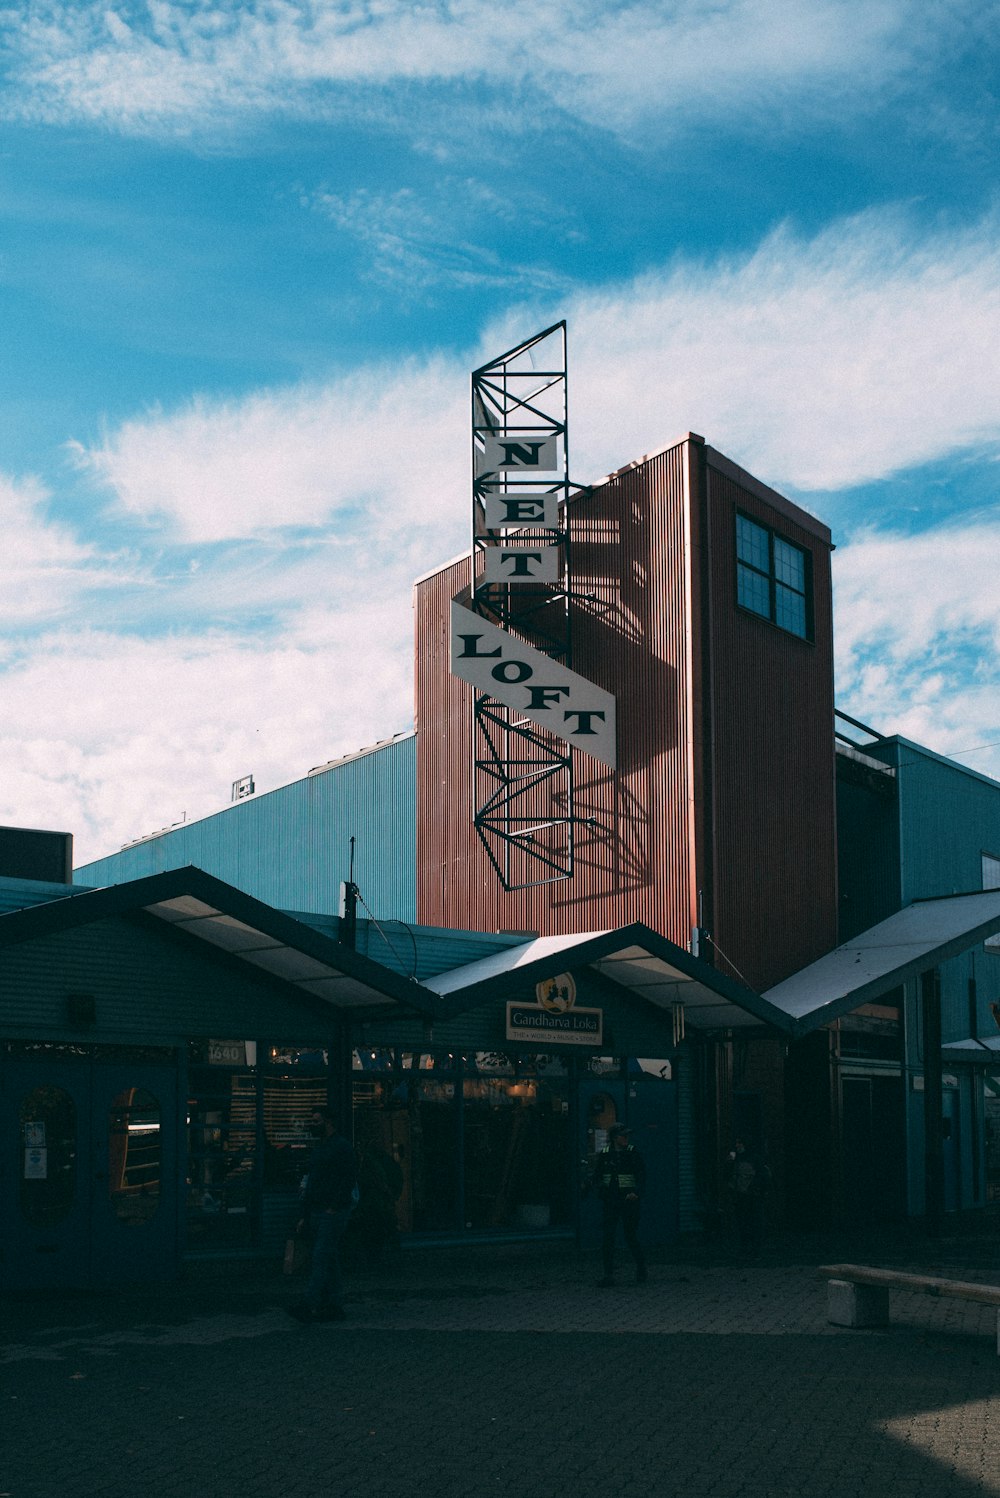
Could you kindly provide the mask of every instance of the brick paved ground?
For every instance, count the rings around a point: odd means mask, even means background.
[[[281,1308],[295,1290],[275,1272],[193,1273],[169,1292],[23,1298],[0,1305],[0,1498],[236,1498],[405,1497],[472,1498],[509,1492],[519,1498],[604,1498],[625,1492],[694,1498],[963,1498],[1000,1492],[1000,1370],[992,1311],[964,1303],[898,1294],[888,1331],[852,1332],[828,1326],[816,1262],[851,1257],[983,1280],[1000,1279],[992,1238],[928,1241],[900,1234],[895,1240],[774,1244],[760,1264],[730,1263],[724,1246],[687,1250],[651,1267],[650,1284],[597,1291],[594,1259],[557,1246],[406,1254],[396,1269],[351,1276],[348,1323],[301,1328]]]

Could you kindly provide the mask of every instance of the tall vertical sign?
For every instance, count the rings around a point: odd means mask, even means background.
[[[571,560],[567,505],[578,488],[569,478],[567,402],[566,325],[561,321],[474,372],[472,378],[472,575],[469,587],[452,605],[451,671],[475,687],[476,828],[504,888],[515,889],[573,877],[573,746],[612,768],[615,762],[615,703],[612,695],[571,671]]]

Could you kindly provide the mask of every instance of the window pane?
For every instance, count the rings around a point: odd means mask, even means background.
[[[770,563],[768,539],[768,531],[743,516],[737,516],[737,558],[766,573],[770,572]]]
[[[519,1071],[516,1078],[484,1077],[470,1078],[465,1085],[464,1128],[464,1179],[465,1227],[472,1230],[542,1228],[570,1221],[568,1174],[570,1132],[567,1081],[544,1074],[526,1076]]]
[[[160,1106],[157,1099],[145,1089],[129,1088],[118,1094],[111,1106],[109,1128],[108,1179],[110,1200],[117,1219],[129,1225],[138,1226],[148,1222],[158,1208],[160,1196],[160,1160],[161,1144]]]
[[[257,1139],[256,1135],[257,1087],[255,1073],[247,1069],[210,1065],[190,1067],[187,1112],[188,1134],[188,1188],[187,1223],[189,1247],[249,1248],[258,1212],[256,1177]],[[276,1150],[264,1150],[263,1169],[265,1184],[273,1161],[281,1159]]]
[[[774,543],[775,575],[778,581],[786,584],[801,593],[805,593],[805,562],[804,553],[796,547],[775,536]]]
[[[54,1086],[43,1086],[35,1089],[22,1103],[20,1108],[21,1144],[20,1208],[25,1219],[33,1226],[48,1229],[62,1221],[70,1212],[74,1198],[76,1166],[76,1113],[72,1098],[68,1092]]]
[[[790,590],[777,583],[775,600],[776,610],[775,622],[781,627],[801,637],[806,637],[806,623],[805,600],[802,594]]]
[[[738,568],[738,601],[741,606],[765,617],[770,618],[770,588],[767,578],[739,563]]]

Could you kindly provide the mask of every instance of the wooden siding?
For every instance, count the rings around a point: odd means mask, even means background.
[[[239,1039],[262,1037],[303,1043],[336,1035],[340,1026],[335,1012],[283,986],[240,970],[221,954],[201,951],[155,926],[125,918],[110,918],[76,929],[5,948],[0,965],[0,1033],[7,1037],[174,1045],[191,1036],[216,1036]],[[97,1023],[74,1031],[67,1022],[67,994],[94,994]]]

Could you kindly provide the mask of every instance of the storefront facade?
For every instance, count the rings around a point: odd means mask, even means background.
[[[360,1252],[373,1252],[400,1233],[440,1242],[551,1233],[594,1239],[598,1204],[582,1190],[612,1122],[626,1122],[647,1161],[650,1181],[643,1235],[652,1246],[696,1223],[694,1054],[723,1024],[761,1029],[767,1020],[760,999],[641,926],[560,945],[499,939],[493,954],[420,981],[408,979],[197,870],[181,870],[98,891],[10,887],[0,923],[0,1259],[7,1288],[99,1287],[174,1278],[185,1256],[279,1255],[290,1230],[310,1144],[305,1123],[315,1106],[335,1106],[357,1149],[362,1191],[354,1232]],[[463,948],[487,949],[490,939],[466,933]]]
[[[346,1105],[351,1009],[418,1016],[433,997],[337,943],[196,870],[184,870],[96,892],[3,879],[0,942],[0,1275],[5,1288],[88,1287],[171,1279],[186,1253],[277,1252],[287,1233],[309,1144],[304,1122],[317,1103]]]

